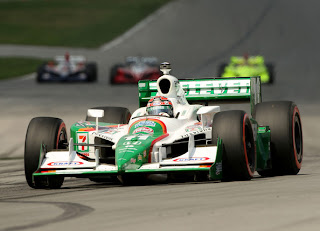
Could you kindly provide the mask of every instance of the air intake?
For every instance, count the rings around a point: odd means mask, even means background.
[[[169,80],[165,78],[164,78],[160,80],[159,83],[159,87],[162,93],[164,94],[168,94],[168,93],[170,90],[171,83],[170,80]]]

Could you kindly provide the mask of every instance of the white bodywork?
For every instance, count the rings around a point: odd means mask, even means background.
[[[72,73],[73,73],[84,70],[85,68],[86,58],[83,56],[69,56],[69,60],[66,60],[65,56],[56,56],[55,59],[54,58],[56,64],[54,65],[47,65],[46,68],[47,70],[52,71],[58,73],[62,76],[66,76]],[[82,76],[85,78],[86,78],[86,76]]]
[[[151,118],[160,121],[165,124],[167,135],[152,145],[151,158],[150,163],[143,164],[140,170],[151,170],[173,168],[184,168],[192,166],[192,168],[201,168],[203,165],[208,166],[215,162],[217,150],[217,146],[205,145],[196,147],[195,142],[195,136],[199,134],[204,134],[208,142],[211,138],[211,131],[212,121],[214,114],[220,111],[220,106],[214,106],[190,105],[185,98],[184,93],[179,83],[178,79],[170,75],[164,75],[158,79],[158,83],[163,79],[170,81],[171,86],[169,92],[163,93],[158,85],[158,95],[166,97],[172,102],[174,109],[174,114],[175,118],[170,118],[162,116],[150,116],[146,115],[146,107],[141,107],[134,112],[128,124],[123,124],[108,126],[97,126],[94,130],[77,132],[77,143],[82,143],[86,145],[78,145],[76,150],[73,149],[73,139],[70,139],[69,147],[69,151],[54,151],[46,153],[40,168],[47,169],[57,169],[57,173],[65,174],[70,173],[78,173],[92,171],[117,171],[117,165],[105,164],[99,163],[99,155],[98,150],[93,146],[86,146],[88,144],[93,144],[96,137],[109,141],[113,144],[111,149],[115,150],[121,137],[128,134],[130,126],[136,122],[145,118]],[[187,141],[188,151],[180,155],[168,158],[166,149],[174,142],[180,140]],[[96,117],[103,117],[102,112],[89,110],[88,115]],[[81,159],[77,153],[78,152],[94,161]],[[80,121],[77,124],[85,127],[89,122]],[[130,142],[129,140],[127,146],[127,151],[130,151]],[[138,139],[143,139],[143,135],[139,135]],[[64,169],[59,171],[58,169]]]

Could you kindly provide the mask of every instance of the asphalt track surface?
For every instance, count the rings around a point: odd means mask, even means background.
[[[318,27],[320,2],[315,0],[300,1],[296,0],[269,1],[263,0],[222,1],[216,0],[178,0],[166,6],[123,37],[98,49],[67,49],[74,54],[84,54],[99,63],[99,82],[92,84],[36,84],[33,75],[0,83],[1,130],[0,171],[0,230],[143,230],[195,230],[199,229],[260,231],[283,230],[320,230],[320,128],[319,119],[320,107],[318,66],[320,32]],[[245,182],[198,182],[176,183],[126,187],[118,185],[93,183],[85,179],[67,178],[61,190],[36,190],[29,188],[25,182],[23,168],[23,155],[24,137],[28,123],[33,116],[55,116],[64,119],[68,127],[77,120],[84,119],[87,108],[102,105],[126,106],[132,111],[138,106],[137,86],[108,86],[109,69],[112,64],[120,62],[128,55],[151,55],[159,57],[161,61],[168,61],[172,63],[174,75],[180,78],[206,76],[214,76],[219,63],[227,60],[230,55],[240,55],[245,52],[263,55],[276,66],[276,80],[273,86],[263,86],[263,100],[291,100],[296,102],[299,107],[302,118],[304,138],[304,157],[302,169],[297,176],[285,176],[269,178],[262,178],[256,175],[253,180]],[[66,48],[34,47],[1,45],[0,55],[16,55],[42,57],[51,57],[65,52]]]

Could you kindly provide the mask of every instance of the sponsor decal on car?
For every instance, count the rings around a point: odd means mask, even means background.
[[[76,123],[75,122],[74,126],[79,127],[86,127],[87,125],[87,123],[83,121],[80,121]]]
[[[46,165],[51,166],[75,166],[82,165],[85,163],[78,161],[70,161],[72,162],[64,161],[58,161],[56,162],[51,162]]]
[[[88,132],[79,132],[78,130],[77,135],[77,143],[82,144],[88,144],[89,142],[89,137]],[[77,151],[82,153],[83,152],[88,152],[89,150],[89,146],[77,146]]]
[[[141,141],[127,141],[122,144],[124,145],[140,145],[141,143]]]
[[[147,126],[155,127],[156,123],[154,121],[146,120],[145,121],[141,121],[137,123],[136,123],[134,127],[136,128],[140,127]]]
[[[155,133],[160,133],[164,134],[167,133],[167,129],[165,124],[164,123],[164,122],[159,119],[153,117],[151,118],[146,118],[135,121],[129,128],[129,134],[133,134],[138,132],[137,131],[136,129],[141,128],[147,128],[152,129],[153,132],[148,134],[153,134],[155,130],[157,132]],[[145,126],[144,123],[147,123]],[[147,131],[146,129],[146,133],[148,133]],[[140,126],[141,124],[142,126],[142,127]],[[151,126],[153,128],[150,128]],[[137,127],[135,126],[138,125]],[[150,127],[148,127],[149,125]],[[151,131],[150,129],[149,131]],[[138,127],[139,126],[141,127]]]
[[[153,134],[154,132],[152,128],[146,127],[139,127],[137,128],[132,132],[133,134],[143,132],[144,133]]]
[[[192,126],[187,126],[185,129],[186,133],[187,132],[199,131],[202,130],[202,127],[198,125],[190,125]]]
[[[196,131],[192,131],[187,133],[183,135],[181,135],[181,138],[189,137],[189,136],[198,134],[208,132],[206,131],[210,131],[213,129],[210,127],[206,128],[200,128],[200,129]]]
[[[212,81],[208,80],[206,81],[198,81],[186,83],[182,85],[183,89],[187,90],[186,91],[186,96],[193,97],[191,96],[205,95],[226,94],[237,94],[242,93],[246,94],[250,93],[250,80],[218,81]]]
[[[78,132],[79,131],[95,131],[96,129],[96,125],[90,122],[78,122],[78,123],[74,125],[77,127],[81,126],[83,128],[79,128]],[[125,124],[120,124],[116,125],[104,125],[106,126],[99,125],[98,128],[99,131],[103,132],[111,130],[113,131],[116,130],[123,129],[123,126],[125,126]]]
[[[205,157],[195,157],[191,158],[177,158],[172,161],[178,162],[193,161],[206,161],[210,159],[211,158]]]
[[[124,138],[126,140],[134,141],[139,140],[145,140],[149,138],[150,136],[151,135],[143,134],[134,134],[136,135],[131,135]]]
[[[135,164],[136,163],[136,159],[135,158],[131,158],[130,161],[130,163]]]
[[[113,140],[113,138],[108,136],[101,133],[98,133],[94,132],[91,134],[97,136],[95,137],[100,137],[101,138],[112,142]]]

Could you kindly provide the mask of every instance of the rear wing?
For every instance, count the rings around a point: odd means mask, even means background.
[[[187,100],[190,104],[203,104],[207,105],[212,104],[228,102],[231,103],[237,103],[242,101],[246,102],[250,102],[251,106],[251,112],[253,112],[254,106],[262,101],[261,94],[261,86],[260,77],[235,77],[233,78],[215,78],[193,79],[185,79],[179,80],[180,85],[185,92],[185,96]],[[157,80],[143,80],[138,82],[139,92],[139,106],[141,107],[146,106],[147,102],[153,97],[157,94]]]
[[[85,62],[86,60],[87,59],[83,56],[70,56],[69,58],[70,62],[74,62],[76,63],[81,62]],[[58,62],[64,62],[66,60],[65,57],[66,56],[55,56],[55,61]]]

